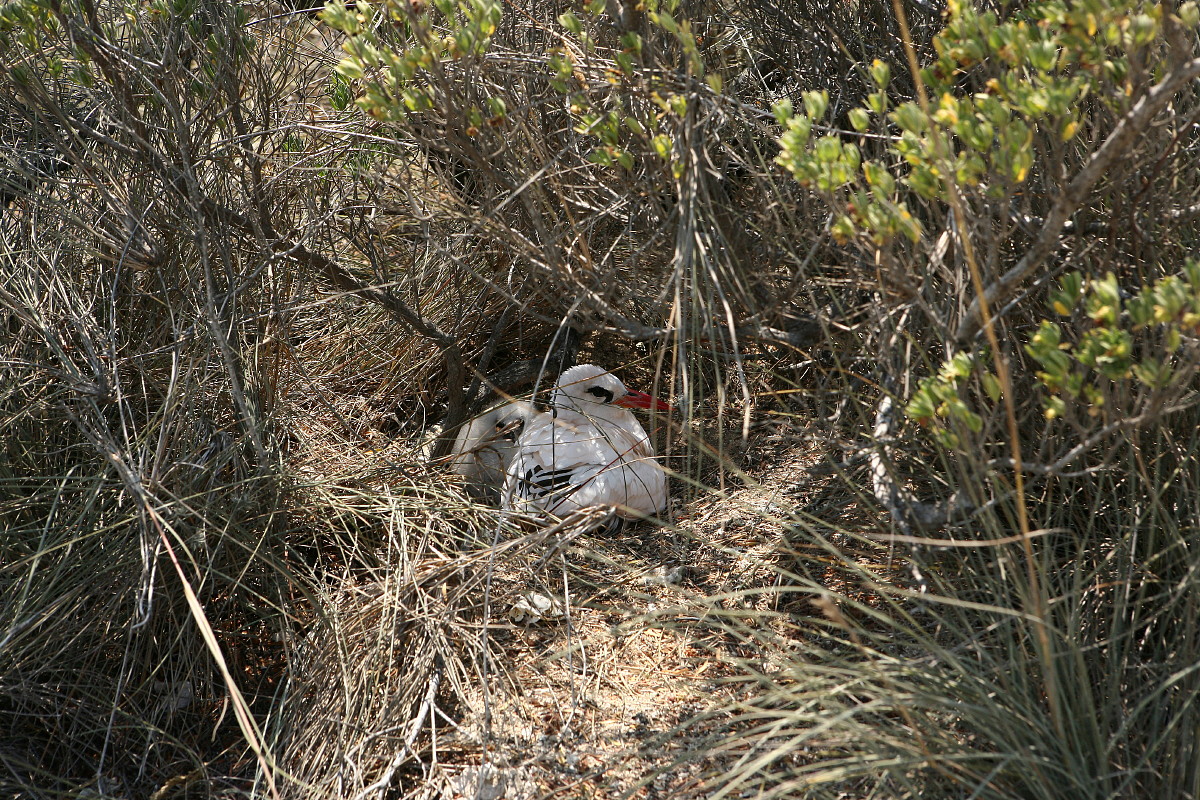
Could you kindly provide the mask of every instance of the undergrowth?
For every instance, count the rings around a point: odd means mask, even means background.
[[[837,3],[383,1],[298,10],[286,4],[164,0],[146,3],[11,0],[0,10],[0,794],[15,797],[757,797],[1200,798],[1197,332],[1200,319],[1197,6],[1193,3]],[[606,537],[589,530],[590,516],[528,527],[471,498],[444,458],[460,424],[493,400],[547,390],[562,366],[590,361],[672,401],[679,413],[654,418],[653,440],[672,474],[672,505],[662,520]]]

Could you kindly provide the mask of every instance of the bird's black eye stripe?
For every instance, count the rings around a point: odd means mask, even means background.
[[[594,386],[587,389],[587,392],[599,398],[606,403],[611,403],[614,398],[614,393],[599,386]]]
[[[494,427],[495,431],[494,436],[507,441],[514,442],[518,438],[524,427],[525,421],[521,419],[516,419],[506,422],[497,422]]]

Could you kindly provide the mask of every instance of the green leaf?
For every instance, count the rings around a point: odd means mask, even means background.
[[[614,163],[611,152],[605,148],[599,148],[589,153],[588,160],[592,163],[604,166],[610,166]]]
[[[989,398],[994,402],[998,402],[1003,394],[1002,390],[1002,386],[998,378],[990,372],[985,372],[981,377],[984,389]]]
[[[1043,320],[1029,343],[1024,348],[1028,354],[1044,366],[1055,360],[1054,355],[1063,356],[1059,349],[1062,334],[1061,329],[1057,324]]]
[[[1179,5],[1177,12],[1182,26],[1186,28],[1194,28],[1200,25],[1200,6],[1195,2],[1190,1]]]
[[[890,69],[887,63],[875,58],[870,68],[870,73],[872,80],[879,89],[883,89],[888,83],[890,79]]]
[[[1169,365],[1152,358],[1148,358],[1142,362],[1133,366],[1132,370],[1137,379],[1148,387],[1155,389],[1162,388],[1169,384],[1172,376],[1172,369]]]
[[[843,244],[854,238],[857,231],[853,221],[848,215],[840,215],[832,226],[831,231],[834,238],[838,243]]]
[[[1030,62],[1038,71],[1047,72],[1053,70],[1058,58],[1058,44],[1052,39],[1047,39],[1033,44],[1027,51]]]
[[[900,105],[890,116],[893,121],[904,131],[918,135],[924,131],[928,123],[926,116],[915,102],[910,101]]]
[[[875,162],[869,160],[862,163],[863,175],[869,185],[878,190],[878,194],[888,198],[895,190],[895,178],[889,173],[885,167]]]
[[[966,352],[956,354],[943,368],[944,374],[956,382],[967,377],[973,372],[974,366],[974,355]]]
[[[838,137],[831,135],[827,135],[819,138],[816,142],[813,149],[813,154],[816,160],[828,164],[832,164],[842,159],[842,143]]]
[[[1171,326],[1167,332],[1164,347],[1167,352],[1172,353],[1178,350],[1182,343],[1182,335],[1180,329],[1176,326]]]
[[[357,59],[351,58],[347,58],[340,61],[335,67],[335,72],[348,80],[354,80],[362,78],[365,73],[361,64]]]
[[[680,29],[678,24],[670,13],[664,11],[656,13],[652,13],[648,15],[651,21],[668,33],[674,35],[678,35]]]
[[[1090,292],[1086,305],[1089,316],[1099,324],[1115,324],[1121,311],[1120,287],[1114,274],[1110,272],[1102,279],[1092,281],[1089,287]]]
[[[1083,280],[1082,275],[1078,272],[1072,272],[1061,277],[1058,290],[1052,291],[1048,299],[1050,306],[1055,313],[1064,316],[1070,316],[1077,306],[1082,292]]]
[[[810,118],[815,121],[823,118],[828,107],[829,98],[828,93],[823,90],[805,91],[802,95],[807,114]]]
[[[1044,414],[1046,419],[1051,420],[1062,417],[1065,413],[1066,409],[1065,401],[1061,397],[1055,396],[1049,396],[1044,403]]]
[[[772,112],[777,122],[782,126],[786,126],[788,122],[794,115],[793,105],[790,99],[786,98],[781,98],[772,105]]]
[[[1183,271],[1189,286],[1194,293],[1200,293],[1200,260],[1190,258],[1185,261]]]
[[[557,19],[560,25],[566,29],[575,36],[579,36],[582,31],[582,24],[578,17],[571,11],[567,11],[559,15]]]
[[[935,407],[934,400],[928,391],[919,390],[906,406],[905,411],[907,416],[915,420],[925,420],[932,419],[935,415]]]

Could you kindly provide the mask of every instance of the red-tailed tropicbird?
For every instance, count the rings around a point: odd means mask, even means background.
[[[467,491],[476,498],[497,501],[509,466],[516,451],[516,442],[529,418],[537,413],[530,403],[523,401],[512,401],[490,408],[464,425],[458,433],[452,452],[451,469],[466,478]]]
[[[667,478],[665,470],[654,460],[654,449],[643,427],[631,413],[630,408],[671,410],[671,406],[644,393],[630,390],[616,377],[596,365],[578,365],[563,372],[551,397],[550,410],[527,419],[508,469],[501,504],[507,510],[563,516],[574,510],[594,506],[612,506],[620,517],[634,520],[658,513],[667,506]]]

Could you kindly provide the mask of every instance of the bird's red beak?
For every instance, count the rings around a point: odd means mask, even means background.
[[[629,390],[627,394],[613,401],[614,405],[628,408],[649,409],[661,411],[670,411],[674,410],[671,405],[648,394],[639,391]]]

